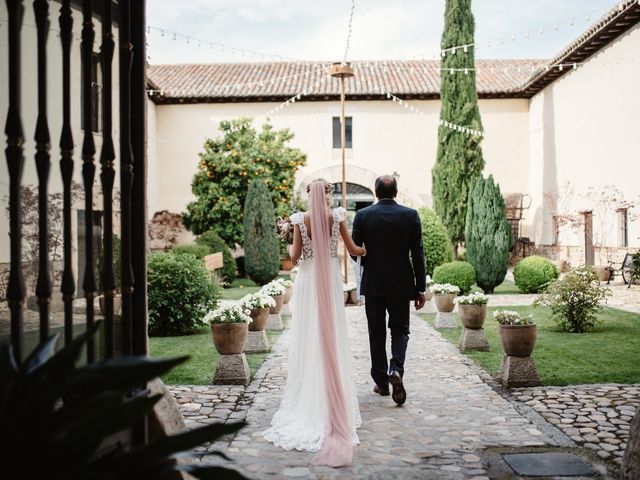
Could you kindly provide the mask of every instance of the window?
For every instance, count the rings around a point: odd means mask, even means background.
[[[337,149],[341,148],[341,121],[340,117],[333,117],[333,148]],[[346,122],[345,135],[345,148],[352,148],[352,117],[345,117]]]
[[[101,119],[101,82],[100,59],[100,54],[94,52],[92,55],[91,78],[91,118],[92,132],[97,133],[102,132]],[[84,125],[84,109],[81,108],[81,121]],[[84,82],[82,81],[82,88],[84,88]]]
[[[617,210],[618,224],[618,236],[619,246],[626,247],[628,246],[628,209],[624,208]]]

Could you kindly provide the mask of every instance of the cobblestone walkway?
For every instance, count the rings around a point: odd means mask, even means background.
[[[576,443],[594,451],[602,458],[620,464],[629,435],[630,423],[640,403],[640,385],[583,385],[563,387],[543,387],[515,389],[511,393],[520,401],[530,406],[544,417],[549,422],[556,425]]]
[[[271,355],[244,393],[232,387],[177,387],[172,389],[190,422],[208,423],[208,415],[223,407],[218,419],[242,418],[245,414],[249,425],[229,442],[218,442],[209,448],[224,450],[235,462],[236,467],[251,478],[400,478],[487,479],[487,466],[482,463],[479,451],[490,446],[510,447],[556,445],[547,430],[542,431],[499,394],[483,381],[482,372],[422,320],[413,317],[405,379],[409,399],[403,408],[397,408],[389,396],[384,398],[374,394],[369,376],[368,340],[363,307],[349,307],[347,312],[363,425],[359,432],[361,443],[355,450],[353,467],[339,470],[309,466],[312,454],[304,452],[286,452],[265,441],[261,435],[278,407],[286,380],[289,330],[281,336]],[[207,460],[219,461],[217,457],[204,455]]]

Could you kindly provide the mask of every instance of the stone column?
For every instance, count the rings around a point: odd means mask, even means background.
[[[214,375],[213,384],[232,385],[248,385],[250,382],[250,372],[245,353],[240,354],[220,355],[219,360]]]
[[[281,314],[277,313],[278,314],[269,314],[269,317],[267,321],[266,330],[271,331],[283,331],[284,327]]]
[[[264,329],[259,331],[248,331],[248,334],[244,349],[244,353],[263,353],[268,352],[270,348],[267,336]]]

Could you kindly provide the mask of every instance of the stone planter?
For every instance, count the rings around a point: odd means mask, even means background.
[[[114,314],[117,315],[122,315],[122,298],[120,294],[116,294],[113,298]],[[106,300],[104,295],[98,297],[100,311],[104,317],[106,314]]]
[[[276,301],[276,305],[275,307],[271,307],[269,311],[270,314],[280,314],[284,301],[285,296],[284,295],[280,295],[272,296],[272,298]]]
[[[533,351],[535,346],[537,335],[537,326],[535,325],[499,325],[499,333],[504,353],[508,356],[513,357],[529,357]]]
[[[269,315],[269,307],[265,307],[263,308],[258,308],[252,309],[250,315],[253,321],[248,327],[249,331],[261,331],[265,328]]]
[[[284,304],[288,304],[290,301],[293,295],[293,286],[287,288],[284,295],[283,305]]]
[[[213,341],[217,351],[221,355],[229,355],[242,354],[248,333],[248,325],[245,323],[232,323],[218,324],[212,323],[211,326]]]
[[[440,312],[448,313],[454,311],[454,300],[456,296],[455,294],[438,294],[437,292],[434,296],[437,309]]]
[[[487,304],[475,305],[468,305],[458,304],[458,311],[462,323],[465,328],[472,329],[478,329],[482,328],[487,316]]]

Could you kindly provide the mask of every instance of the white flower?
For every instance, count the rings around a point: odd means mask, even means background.
[[[523,318],[519,313],[515,311],[505,310],[499,310],[495,311],[493,315],[495,320],[499,323],[503,325],[533,325],[534,323],[532,315],[527,315],[529,316]]]
[[[238,304],[230,304],[217,308],[216,310],[210,311],[204,316],[204,321],[208,323],[218,324],[231,323],[250,323],[254,320],[250,316],[250,310],[247,309]]]
[[[249,294],[242,298],[240,302],[243,307],[250,310],[254,309],[263,308],[268,308],[275,307],[276,302],[272,296],[268,295],[261,291],[257,291],[259,292],[253,294]]]
[[[431,286],[431,291],[435,294],[454,294],[456,295],[460,293],[460,288],[456,286],[446,283],[448,284],[435,284]]]
[[[354,282],[350,282],[346,284],[343,284],[343,287],[344,291],[350,292],[351,291],[355,291],[357,288],[357,284]]]
[[[288,288],[292,286],[293,284],[294,283],[289,280],[282,278],[278,277],[280,278],[275,279],[274,282],[277,282],[284,286],[286,288]]]
[[[260,291],[261,292],[267,295],[274,296],[285,295],[286,289],[284,285],[276,280],[264,285]]]
[[[489,300],[488,296],[480,292],[474,292],[466,296],[462,296],[457,299],[457,304],[468,305],[478,305],[487,304]]]

